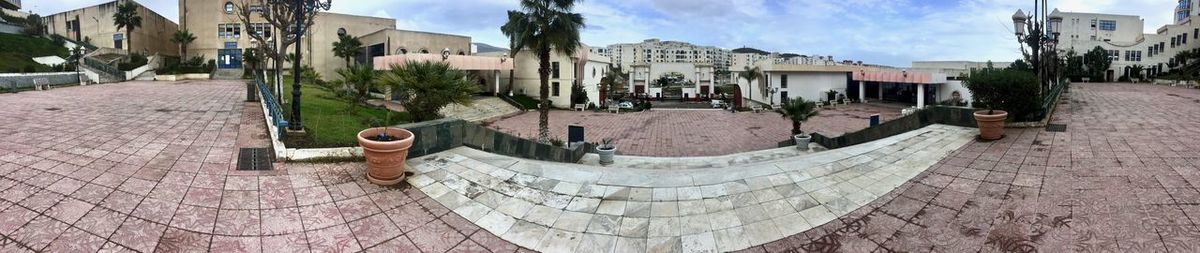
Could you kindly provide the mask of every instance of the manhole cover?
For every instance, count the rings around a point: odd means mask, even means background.
[[[241,148],[239,153],[237,165],[237,170],[244,170],[259,171],[272,170],[273,152],[272,148]]]
[[[1067,125],[1061,124],[1048,124],[1046,128],[1046,131],[1051,132],[1066,132],[1067,128]]]

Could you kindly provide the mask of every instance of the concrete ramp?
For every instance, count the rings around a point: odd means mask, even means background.
[[[466,121],[477,123],[521,112],[519,109],[496,97],[477,97],[472,105],[468,106],[453,104],[444,108],[439,112],[445,117],[462,119]]]

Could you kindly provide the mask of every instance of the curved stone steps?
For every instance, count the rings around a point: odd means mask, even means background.
[[[409,168],[416,173],[408,182],[456,213],[504,239],[522,246],[545,252],[644,252],[705,250],[730,251],[762,244],[805,231],[846,214],[889,192],[933,165],[951,152],[973,140],[974,130],[967,128],[936,125],[862,145],[814,154],[720,168],[668,170],[613,167],[553,163],[503,157],[467,148],[461,148],[412,160]]]

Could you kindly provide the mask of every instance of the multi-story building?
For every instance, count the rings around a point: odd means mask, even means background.
[[[581,45],[573,55],[564,54],[552,49],[549,81],[551,106],[559,108],[572,108],[572,85],[577,83],[582,85],[588,97],[589,102],[601,106],[605,99],[600,91],[600,80],[611,71],[612,64],[610,59],[591,50],[586,45]],[[512,89],[512,93],[521,94],[536,98],[540,96],[539,62],[535,54],[528,50],[522,50],[513,56],[515,68]],[[500,83],[508,83],[509,73],[502,73],[500,75]]]
[[[122,0],[109,2],[83,8],[50,15],[43,17],[47,33],[59,35],[75,41],[88,41],[98,47],[106,48],[129,49],[131,52],[168,55],[174,56],[179,54],[179,49],[177,45],[171,42],[171,37],[178,28],[177,24],[139,3],[129,0]],[[113,21],[113,14],[117,12],[118,5],[126,2],[132,2],[138,6],[137,11],[142,20],[142,25],[132,31],[132,36],[128,36],[125,29],[117,29]],[[127,40],[133,41],[130,49]]]
[[[317,14],[313,27],[306,29],[306,34],[302,41],[303,64],[312,67],[325,78],[336,78],[336,69],[347,66],[345,61],[332,53],[333,44],[342,35],[359,37],[364,46],[364,53],[353,62],[371,64],[370,57],[414,53],[439,54],[448,49],[454,54],[465,55],[471,52],[471,37],[412,31],[395,30],[396,19],[350,15],[327,12]],[[235,3],[227,1],[195,0],[179,0],[181,27],[193,33],[198,38],[188,46],[188,55],[217,60],[219,68],[241,68],[241,54],[245,48],[257,48],[257,41],[242,33],[262,33],[267,39],[280,33],[256,14],[251,17],[249,28],[242,23]],[[270,11],[265,8],[253,6],[247,8],[253,11]],[[294,48],[285,50],[290,53]]]
[[[638,97],[673,100],[696,100],[710,98],[715,92],[715,70],[713,65],[705,63],[642,63],[630,65],[629,83],[628,92]],[[666,85],[656,82],[664,77],[673,82]],[[675,85],[679,87],[666,87]]]
[[[19,0],[0,0],[0,9],[13,10],[17,10],[21,9],[21,1]]]
[[[811,56],[788,53],[772,53],[752,48],[733,49],[731,71],[742,71],[747,67],[752,67],[757,65],[761,62],[771,62],[777,64],[804,65],[836,65],[840,64],[834,61],[832,56]],[[848,65],[856,65],[854,64],[845,64]]]
[[[1062,18],[1058,49],[1063,50],[1072,50],[1080,56],[1098,46],[1107,51],[1114,62],[1104,77],[1109,81],[1116,80],[1120,77],[1128,75],[1134,65],[1145,66],[1145,74],[1153,76],[1170,71],[1173,66],[1183,65],[1174,61],[1178,53],[1200,48],[1200,22],[1196,22],[1196,17],[1200,8],[1200,1],[1178,0],[1173,17],[1174,23],[1161,26],[1152,33],[1143,32],[1144,22],[1139,16],[1109,14],[1064,12],[1056,9],[1048,16]]]
[[[608,46],[603,52],[593,48],[598,54],[609,56],[615,64],[625,68],[634,64],[667,63],[700,63],[711,64],[717,70],[729,70],[731,63],[731,51],[712,46],[700,46],[684,42],[670,41],[663,41],[656,39],[649,39],[639,43],[616,44]]]

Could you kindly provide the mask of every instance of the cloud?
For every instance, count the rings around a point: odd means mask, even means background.
[[[585,43],[595,46],[637,42],[651,38],[682,41],[728,48],[747,46],[772,51],[816,55],[831,55],[840,60],[860,60],[869,63],[904,66],[915,60],[985,60],[1008,61],[1019,57],[1016,43],[1012,37],[1010,15],[1019,8],[1029,11],[1032,7],[1028,1],[996,0],[585,0],[576,6],[576,12],[584,14],[588,26],[581,35]],[[333,0],[332,12],[396,18],[398,28],[471,36],[474,41],[500,46],[507,45],[507,40],[498,29],[507,20],[505,11],[519,8],[517,0]],[[1055,0],[1051,4],[1064,11],[1138,15],[1145,19],[1148,33],[1170,22],[1176,0]],[[24,6],[45,15],[106,2],[102,0],[27,0]],[[173,20],[177,20],[178,0],[140,0],[142,4]]]

